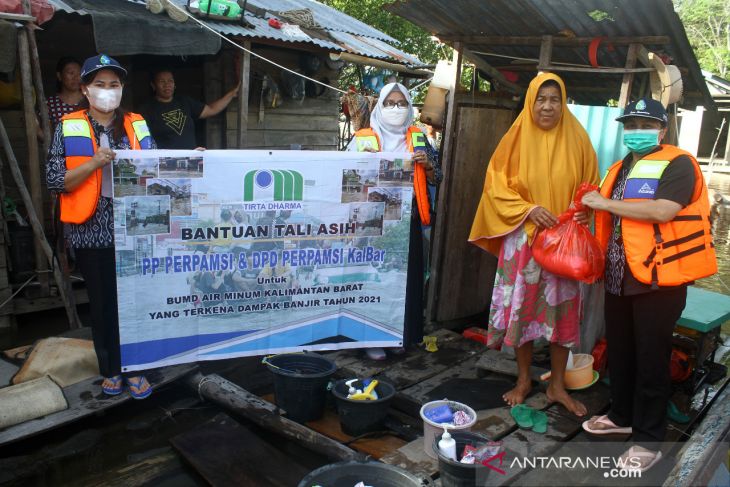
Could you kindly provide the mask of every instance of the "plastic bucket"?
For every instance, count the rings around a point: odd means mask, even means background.
[[[290,354],[281,354],[266,358],[264,362],[273,374],[275,399],[277,405],[286,411],[288,418],[294,421],[303,422],[319,419],[323,415],[327,394],[327,388],[330,378],[338,368],[332,360],[314,353],[292,353]]]
[[[351,436],[357,436],[382,429],[383,423],[388,411],[390,403],[395,394],[395,388],[389,383],[378,381],[375,390],[378,396],[378,400],[355,400],[347,399],[348,387],[345,380],[337,381],[332,390],[336,400],[341,429],[345,433]],[[358,381],[352,384],[357,389],[363,389],[362,381]]]
[[[420,415],[423,421],[424,427],[423,438],[424,436],[424,452],[429,456],[435,459],[437,456],[432,447],[434,437],[443,433],[443,426],[439,423],[431,421],[425,414],[429,410],[437,408],[444,405],[448,405],[453,412],[459,411],[463,411],[467,413],[471,419],[467,424],[459,426],[449,426],[448,428],[450,433],[456,431],[468,431],[476,423],[477,415],[475,411],[470,407],[461,403],[444,399],[445,400],[432,401],[424,404],[420,410]]]
[[[438,456],[439,472],[439,477],[442,487],[476,487],[478,477],[480,481],[478,485],[486,485],[484,481],[489,473],[489,468],[480,464],[464,464],[450,459],[442,455],[438,449],[438,443],[443,433],[434,437],[431,446],[431,453]],[[487,437],[474,433],[462,431],[449,431],[456,443],[457,458],[460,458],[462,452],[467,444],[477,447],[482,445],[490,441]]]
[[[366,485],[381,487],[421,487],[431,485],[430,480],[423,479],[400,468],[379,462],[344,461],[338,463],[327,465],[313,471],[300,481],[297,487],[310,487],[320,485],[324,487],[354,487],[358,482],[362,482]]]

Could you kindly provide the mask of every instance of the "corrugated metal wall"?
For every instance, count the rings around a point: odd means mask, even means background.
[[[623,125],[615,120],[623,111],[617,107],[608,107],[577,105],[571,105],[567,106],[585,128],[589,135],[598,157],[600,176],[603,177],[612,163],[624,157],[628,151],[624,146],[622,141]]]

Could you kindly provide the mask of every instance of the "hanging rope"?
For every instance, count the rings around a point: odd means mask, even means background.
[[[281,65],[236,43],[212,28],[204,22],[174,3],[170,2],[169,6],[178,10],[203,27],[238,49],[248,53],[256,57],[281,69],[325,87],[343,94],[347,94],[347,92],[323,82],[309,77],[291,69]]]

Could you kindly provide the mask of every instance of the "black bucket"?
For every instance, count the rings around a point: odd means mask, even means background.
[[[287,417],[293,421],[302,422],[315,420],[322,417],[327,396],[327,388],[330,378],[337,369],[336,363],[325,357],[314,353],[293,353],[289,354],[281,354],[266,358],[264,362],[274,375],[274,388],[276,404],[286,411]]]
[[[442,435],[437,435],[434,439],[433,448],[438,456],[439,472],[439,477],[442,487],[474,487],[478,485],[483,485],[490,469],[483,465],[477,463],[473,464],[464,464],[450,459],[441,454],[438,448],[438,443]],[[462,453],[466,445],[471,445],[477,447],[487,443],[491,440],[482,435],[470,432],[457,430],[455,431],[448,431],[456,443],[457,459],[460,459]]]
[[[311,472],[299,483],[297,487],[310,487],[319,485],[325,487],[349,487],[354,486],[359,482],[369,485],[380,487],[422,487],[432,485],[430,479],[423,479],[398,467],[378,462],[345,461],[324,466]]]
[[[336,382],[332,390],[336,400],[341,429],[345,433],[351,436],[357,436],[382,429],[391,401],[395,394],[395,389],[392,385],[385,382],[379,381],[375,388],[378,398],[377,400],[353,400],[347,399],[349,389],[344,379]],[[362,382],[358,380],[352,385],[357,389],[364,389]]]

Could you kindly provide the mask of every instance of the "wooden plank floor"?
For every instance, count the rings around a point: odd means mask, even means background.
[[[34,436],[48,430],[68,424],[98,412],[121,404],[133,398],[125,392],[117,396],[108,396],[102,393],[100,386],[103,379],[100,375],[66,387],[63,391],[69,407],[61,411],[0,430],[0,447],[18,440]],[[196,366],[192,364],[185,364],[146,371],[145,375],[154,388],[159,388],[195,370]]]

